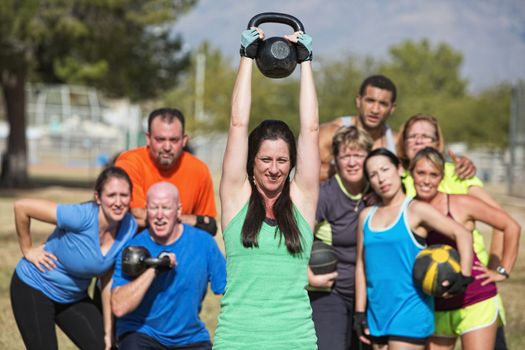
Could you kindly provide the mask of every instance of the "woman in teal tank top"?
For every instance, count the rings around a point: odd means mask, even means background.
[[[256,349],[288,350],[293,349],[317,349],[315,333],[307,290],[307,266],[312,244],[319,185],[318,114],[317,100],[311,66],[311,38],[300,31],[285,37],[289,40],[298,43],[304,54],[300,66],[301,73],[300,90],[300,131],[296,147],[294,135],[284,122],[277,120],[264,120],[248,135],[251,100],[252,48],[264,34],[256,28],[242,32],[241,60],[232,98],[231,122],[224,159],[220,186],[221,222],[226,251],[227,265],[227,284],[221,307],[214,345],[215,350]],[[295,167],[295,176],[290,181],[290,172]]]
[[[433,333],[432,301],[414,286],[412,279],[412,268],[417,254],[425,245],[424,241],[429,230],[439,229],[446,236],[456,241],[459,253],[462,276],[447,289],[448,294],[453,295],[464,290],[471,280],[472,248],[472,238],[470,233],[461,225],[441,214],[429,204],[411,199],[404,194],[401,183],[402,168],[398,158],[392,152],[380,147],[370,152],[364,163],[366,177],[374,191],[382,200],[380,205],[366,208],[360,213],[357,240],[355,328],[362,342],[370,343],[370,339],[363,334],[371,337],[374,348],[423,350],[428,337]]]

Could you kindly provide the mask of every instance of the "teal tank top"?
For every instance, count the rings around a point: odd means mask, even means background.
[[[213,349],[218,350],[253,349],[264,350],[317,349],[316,338],[309,299],[306,288],[308,284],[307,267],[313,240],[313,234],[308,224],[295,206],[294,213],[302,237],[301,241],[303,252],[295,256],[290,254],[276,227],[263,222],[258,238],[259,248],[244,248],[241,239],[241,230],[247,214],[248,203],[241,210],[232,220],[226,228],[223,234],[225,244],[227,267],[227,281],[225,293],[221,302],[221,309],[214,341]]]
[[[371,227],[371,221],[378,207],[374,206],[369,212],[363,224],[363,249],[367,289],[367,315],[370,334],[377,337],[386,336],[396,336],[420,338],[426,338],[434,333],[433,298],[424,294],[412,282],[412,271],[416,256],[425,247],[417,242],[408,224],[407,211],[411,198],[407,197],[402,206],[397,219],[392,225],[387,228],[375,230]]]

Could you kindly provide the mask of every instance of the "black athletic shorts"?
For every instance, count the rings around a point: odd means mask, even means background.
[[[403,336],[388,335],[386,336],[375,337],[373,336],[370,337],[371,339],[374,344],[383,345],[387,345],[390,340],[395,341],[405,342],[410,344],[419,345],[424,345],[428,342],[428,337],[424,338],[407,337]]]

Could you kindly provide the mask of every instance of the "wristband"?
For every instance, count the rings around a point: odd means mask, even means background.
[[[217,226],[216,221],[213,217],[200,215],[196,215],[196,222],[195,227],[196,227],[205,231],[209,233],[214,237],[217,231]],[[208,219],[208,221],[206,224],[206,219]]]

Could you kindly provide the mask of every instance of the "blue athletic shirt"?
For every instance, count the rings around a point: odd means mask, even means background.
[[[137,225],[131,214],[127,213],[121,222],[113,244],[109,251],[103,256],[100,248],[98,219],[99,207],[94,201],[77,204],[58,204],[57,209],[57,222],[56,227],[45,243],[45,250],[55,255],[58,259],[55,269],[43,272],[25,258],[21,259],[16,267],[16,273],[23,282],[40,291],[52,300],[59,303],[70,303],[78,301],[86,297],[88,288],[93,277],[102,275],[112,268],[117,255],[123,247],[133,236],[137,230]]]
[[[223,294],[226,286],[226,266],[225,259],[213,238],[206,232],[188,225],[183,225],[183,232],[179,239],[169,245],[162,245],[155,242],[150,236],[148,230],[143,231],[126,245],[145,246],[154,258],[164,251],[171,252],[176,255],[177,266],[172,270],[158,274],[146,293],[142,301],[135,310],[117,320],[116,326],[118,338],[127,332],[137,332],[145,334],[167,346],[178,346],[210,340],[209,334],[199,316],[203,299],[206,294],[209,281],[214,294]],[[124,285],[130,282],[132,278],[122,272],[121,263],[121,254],[118,256],[113,277],[113,288]]]
[[[414,286],[412,279],[412,270],[416,256],[424,247],[417,242],[408,224],[406,211],[411,199],[407,197],[401,208],[398,218],[390,227],[380,230],[374,230],[371,226],[371,221],[377,209],[376,205],[369,212],[365,220],[363,228],[364,236],[363,240],[365,269],[367,286],[367,315],[370,332],[372,336],[399,336],[419,338],[426,338],[434,333],[434,311],[433,298],[424,294]]]

